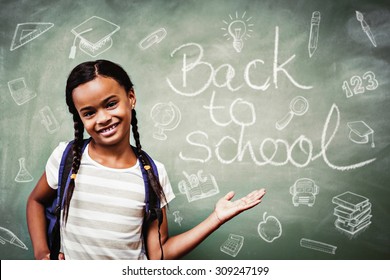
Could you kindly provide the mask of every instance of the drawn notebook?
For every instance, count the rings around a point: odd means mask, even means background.
[[[355,194],[351,192],[348,191],[344,193],[337,196],[333,197],[332,202],[343,207],[354,211],[362,209],[369,202],[368,198]]]

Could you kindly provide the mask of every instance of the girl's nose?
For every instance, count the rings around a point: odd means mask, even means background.
[[[112,118],[110,114],[107,112],[103,110],[98,112],[97,120],[97,124],[104,124],[109,123],[107,122],[111,121],[111,117]]]

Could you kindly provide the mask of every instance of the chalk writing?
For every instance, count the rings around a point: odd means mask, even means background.
[[[351,77],[350,82],[344,81],[342,85],[342,89],[345,91],[346,95],[347,99],[348,98],[352,97],[355,93],[355,95],[363,93],[367,90],[371,91],[375,90],[378,86],[379,84],[376,78],[375,79],[375,74],[371,71],[367,71],[369,72],[364,73],[362,77],[362,78],[359,76],[355,76]],[[352,91],[351,87],[352,85],[353,89]]]
[[[340,122],[340,112],[336,104],[333,104],[326,119],[322,132],[320,152],[313,156],[313,145],[311,140],[304,135],[300,135],[291,145],[288,141],[281,139],[265,138],[259,146],[260,160],[255,153],[251,140],[244,142],[245,129],[254,123],[256,118],[254,110],[252,113],[252,122],[243,122],[238,120],[232,113],[235,105],[241,103],[245,104],[250,108],[254,105],[247,102],[237,99],[232,103],[230,111],[231,121],[224,123],[216,122],[216,124],[225,126],[233,123],[240,126],[240,133],[238,139],[231,136],[223,136],[214,147],[214,153],[219,162],[223,164],[231,164],[236,161],[240,162],[243,160],[245,153],[249,153],[250,157],[255,164],[259,166],[269,165],[276,166],[282,166],[289,163],[300,168],[307,167],[313,161],[321,157],[328,166],[333,169],[342,171],[354,169],[362,167],[376,160],[376,158],[372,158],[368,160],[348,165],[341,166],[333,163],[328,159],[327,152],[329,146],[332,142],[339,128]],[[204,157],[189,156],[183,152],[179,152],[179,157],[185,161],[193,161],[205,163],[211,159],[213,154],[209,143],[209,137],[207,133],[203,131],[198,130],[192,132],[187,135],[186,140],[190,145],[204,149]],[[236,151],[232,156],[222,155],[221,150],[226,144],[230,144],[229,147],[235,146]],[[293,158],[294,151],[306,157],[305,161],[301,162]],[[211,111],[216,108],[223,109],[223,106],[214,107],[213,98],[209,106],[204,107],[210,110],[210,115],[215,119]],[[274,157],[280,153],[280,149],[285,152],[285,156],[283,160],[278,160]],[[333,126],[333,130],[328,129],[333,118]]]
[[[187,43],[178,47],[171,52],[171,58],[175,57],[179,52],[183,53],[181,70],[182,74],[181,86],[167,76],[166,80],[169,86],[175,93],[185,96],[196,96],[204,92],[212,85],[219,88],[225,87],[232,92],[242,88],[243,84],[235,88],[232,86],[232,82],[235,76],[235,71],[233,66],[229,64],[224,64],[216,68],[209,62],[203,60],[204,54],[203,48],[200,44],[194,43]],[[280,73],[283,73],[294,86],[301,89],[308,90],[314,87],[299,84],[285,68],[295,58],[295,54],[282,63],[279,62],[278,54],[279,44],[279,28],[276,26],[275,33],[275,43],[273,64],[272,71],[272,75],[274,87],[278,89],[278,77]],[[265,62],[259,58],[251,61],[245,66],[244,79],[247,86],[255,90],[267,90],[270,85],[271,76],[269,76],[262,85],[257,84],[252,81],[249,74],[252,68],[256,67],[257,64],[264,64]],[[193,70],[196,73],[201,73],[204,75],[197,77],[203,79],[203,82],[198,85],[196,89],[194,89],[195,85],[189,86],[188,76]],[[225,82],[221,84],[217,83],[215,78],[218,74],[218,72],[223,70],[226,68]],[[190,52],[193,56],[195,51],[197,53],[197,57],[191,62],[188,61],[187,52]],[[205,76],[207,72],[209,75]]]

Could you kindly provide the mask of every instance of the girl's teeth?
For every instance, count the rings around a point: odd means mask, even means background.
[[[114,125],[102,131],[103,133],[113,130],[116,126],[117,125]]]

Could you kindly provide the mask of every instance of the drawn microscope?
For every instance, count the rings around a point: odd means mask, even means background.
[[[316,196],[319,192],[319,188],[315,183],[313,180],[306,178],[299,178],[294,184],[294,185],[290,187],[290,194],[292,194],[292,201],[294,206],[299,206],[300,204],[304,204],[309,206],[310,207],[314,205]]]

